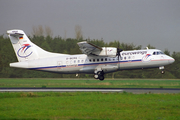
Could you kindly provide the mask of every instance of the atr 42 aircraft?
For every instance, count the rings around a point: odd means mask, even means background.
[[[23,30],[12,30],[6,31],[10,39],[16,55],[19,62],[10,63],[10,67],[25,68],[25,69],[45,71],[51,72],[55,72],[65,74],[76,74],[80,73],[93,74],[95,79],[104,80],[104,74],[114,72],[121,70],[139,69],[154,68],[158,68],[162,70],[162,73],[164,73],[164,66],[173,63],[175,60],[171,57],[166,55],[161,51],[157,49],[150,49],[140,50],[124,51],[118,48],[110,47],[102,47],[102,48],[87,42],[86,41],[77,43],[79,46],[83,54],[73,55],[48,52],[42,49],[30,41]]]

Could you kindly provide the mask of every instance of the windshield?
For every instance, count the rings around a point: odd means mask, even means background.
[[[152,55],[160,55],[165,54],[161,51],[156,51],[152,53],[154,54]]]

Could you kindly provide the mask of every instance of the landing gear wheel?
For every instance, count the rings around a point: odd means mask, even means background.
[[[95,79],[98,79],[98,75],[96,73],[94,76]]]
[[[104,75],[103,71],[99,71],[97,72],[98,78],[99,80],[103,81],[104,79]]]
[[[99,80],[103,81],[104,80],[104,76],[102,75],[100,75],[99,78]]]

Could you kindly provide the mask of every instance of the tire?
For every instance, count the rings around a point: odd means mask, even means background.
[[[96,73],[94,76],[95,79],[98,79],[98,75]]]
[[[100,75],[99,78],[99,80],[103,81],[104,80],[104,76],[102,75]]]

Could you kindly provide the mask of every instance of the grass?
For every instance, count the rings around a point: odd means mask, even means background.
[[[82,80],[77,79],[73,80],[74,79],[54,79],[49,78],[45,79],[37,78],[23,78],[25,79],[19,78],[15,78],[17,79],[11,78],[1,78],[0,81],[0,87],[40,87],[44,88],[57,87],[78,87],[91,88],[89,87],[98,88],[180,88],[180,80],[168,79],[163,80],[155,79],[121,79],[111,80],[107,79],[103,81],[96,80],[92,79],[80,79]]]
[[[112,120],[110,119],[119,120],[119,119],[126,120],[176,120],[180,119],[180,94],[134,94],[125,92],[121,93],[113,93],[91,92],[63,92],[65,93],[57,92],[2,92],[0,95],[0,119],[14,119],[18,120],[27,119],[49,119],[78,120],[88,119],[93,120]],[[180,80],[176,80],[140,79],[125,79],[107,80],[102,81],[90,79],[77,79],[73,80],[67,79],[50,79],[52,78],[44,79],[37,78],[29,79],[31,78],[21,79],[5,79],[1,78],[0,81],[0,87],[40,87],[44,88],[55,87],[83,87],[106,88],[180,88]]]
[[[105,120],[118,119],[127,120],[138,120],[143,119],[148,120],[169,120],[180,119],[180,94],[142,94],[120,93],[116,93],[84,92],[63,93],[55,92],[41,92],[33,93],[34,92],[26,93],[9,93],[0,93],[0,119],[52,119],[75,120],[84,119]]]

